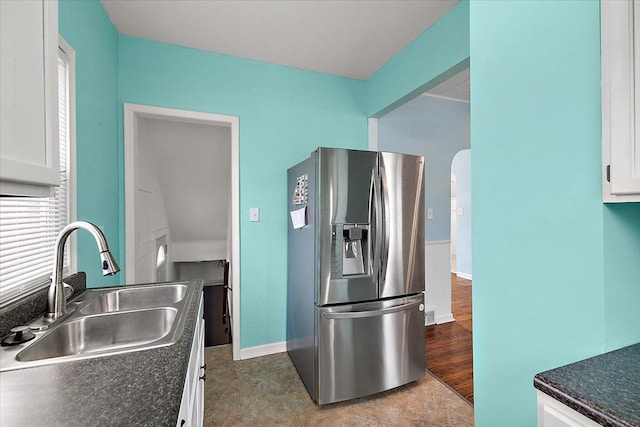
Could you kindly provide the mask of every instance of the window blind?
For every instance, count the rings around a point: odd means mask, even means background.
[[[7,304],[24,294],[49,285],[52,271],[55,240],[60,230],[69,222],[68,195],[68,162],[69,110],[68,106],[69,92],[69,62],[64,52],[59,50],[58,60],[59,132],[60,164],[60,185],[56,189],[53,197],[40,198],[0,197],[0,306]],[[68,273],[69,253],[68,247],[65,251],[65,274]]]

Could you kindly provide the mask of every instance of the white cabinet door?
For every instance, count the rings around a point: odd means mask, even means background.
[[[58,0],[27,0],[23,1],[0,1],[0,124],[0,194],[28,195],[37,196],[50,195],[52,187],[58,186],[59,174],[57,70],[58,46]]]
[[[623,0],[619,1],[601,1],[602,116],[603,170],[603,198],[605,202],[628,202],[640,201],[640,0]]]
[[[192,405],[192,411],[191,420],[193,426],[203,426],[204,410],[204,382],[206,379],[206,366],[204,360],[204,320],[202,320],[198,340],[198,351],[199,355],[197,359],[199,363],[197,363],[199,375],[197,378],[197,383],[195,387]]]
[[[541,391],[537,391],[538,423],[538,427],[599,427],[599,424],[549,396]]]
[[[197,318],[197,323],[193,341],[183,393],[179,415],[177,422],[177,427],[200,427],[203,425],[204,413],[204,383],[206,376],[204,364],[204,329],[203,310],[203,299],[201,298]]]

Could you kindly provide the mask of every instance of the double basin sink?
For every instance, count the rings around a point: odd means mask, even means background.
[[[36,333],[36,338],[26,343],[10,347],[2,347],[0,354],[0,372],[11,370],[148,349],[174,344],[182,334],[188,308],[197,287],[191,285],[186,282],[128,286],[123,288],[89,289],[67,305],[70,314],[53,324],[45,331]]]

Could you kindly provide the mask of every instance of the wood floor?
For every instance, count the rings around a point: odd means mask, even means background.
[[[460,278],[452,273],[451,277],[452,305],[452,311],[455,321],[438,325],[434,325],[426,327],[426,349],[427,369],[473,404],[473,361],[472,336],[471,281]]]

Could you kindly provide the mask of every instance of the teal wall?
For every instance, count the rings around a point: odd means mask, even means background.
[[[76,57],[76,109],[77,153],[76,157],[77,175],[77,219],[90,221],[101,227],[106,236],[113,254],[120,265],[124,267],[124,254],[120,252],[119,195],[121,186],[118,174],[119,160],[117,147],[118,121],[117,113],[118,75],[118,34],[99,1],[81,1],[60,0],[59,5],[59,32],[75,51]],[[86,231],[78,231],[78,270],[87,272],[87,281],[89,287],[117,284],[124,280],[124,273],[107,277],[102,276],[101,264],[96,245],[92,237]]]
[[[603,237],[603,209],[601,189],[601,140],[599,3],[594,1],[522,2],[496,2],[474,1],[470,6],[472,178],[473,186],[473,278],[475,421],[477,426],[536,426],[535,390],[531,384],[535,373],[604,352],[605,327]]]
[[[454,156],[461,150],[470,148],[470,107],[469,103],[426,96],[419,96],[378,119],[378,148],[381,150],[421,155],[425,157],[425,241],[448,241],[451,237],[451,167]],[[434,213],[432,220],[426,218],[427,208],[432,208]]]
[[[604,254],[605,288],[605,316],[606,350],[611,350],[640,342],[640,203],[626,203],[622,204],[606,204],[604,210]]]
[[[286,325],[286,276],[287,214],[286,172],[289,167],[306,158],[318,146],[336,146],[367,149],[367,119],[363,111],[364,82],[306,71],[120,35],[120,59],[119,102],[134,103],[238,116],[240,125],[240,185],[241,331],[241,348],[284,341]],[[249,207],[260,207],[260,222],[249,222]],[[119,238],[124,239],[123,229]]]
[[[367,116],[379,117],[392,110],[468,67],[469,49],[469,0],[463,0],[435,23],[414,41],[383,66],[367,80],[366,105]]]

